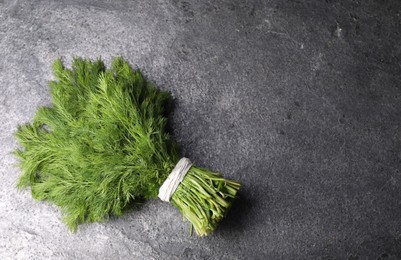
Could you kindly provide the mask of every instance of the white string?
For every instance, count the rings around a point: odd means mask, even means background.
[[[169,202],[171,197],[174,193],[178,186],[182,181],[190,168],[191,168],[192,164],[190,160],[188,158],[182,157],[178,162],[175,167],[164,182],[162,186],[160,187],[159,191],[158,196],[162,201]]]

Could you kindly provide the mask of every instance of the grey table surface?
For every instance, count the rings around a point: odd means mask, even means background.
[[[170,0],[149,1],[109,0],[86,1],[46,0],[0,0],[0,259],[401,259],[401,1],[292,1],[274,0],[192,1]],[[198,165],[219,171],[243,184],[240,196],[225,220],[214,234],[205,238],[189,237],[188,222],[183,222],[179,212],[169,204],[154,200],[145,204],[141,209],[105,223],[82,225],[76,234],[70,234],[62,222],[60,210],[51,204],[32,200],[29,190],[17,191],[15,186],[19,173],[12,151],[18,146],[13,136],[17,125],[31,120],[38,106],[51,104],[47,82],[52,79],[51,63],[60,56],[68,65],[74,56],[93,58],[101,57],[108,62],[118,54],[128,59],[133,66],[141,68],[146,76],[164,90],[171,92],[175,99],[175,107],[170,116],[173,136],[180,144],[182,155],[190,158]]]

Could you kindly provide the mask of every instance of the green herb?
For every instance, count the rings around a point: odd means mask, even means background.
[[[19,126],[16,136],[21,146],[15,153],[20,158],[19,163],[22,173],[17,186],[21,188],[30,186],[34,199],[47,200],[61,207],[65,222],[72,231],[76,230],[79,223],[105,221],[112,215],[117,216],[122,215],[125,209],[146,199],[156,198],[160,187],[180,158],[177,147],[165,129],[167,119],[165,109],[172,97],[166,92],[158,91],[154,85],[144,79],[139,70],[134,71],[124,59],[116,58],[113,62],[111,68],[107,69],[101,60],[94,61],[78,58],[73,60],[72,69],[65,68],[60,60],[56,60],[53,66],[55,80],[50,82],[52,107],[39,107],[32,123]],[[170,200],[192,224],[197,234],[201,236],[208,234],[216,228],[218,223],[226,214],[240,186],[238,182],[224,179],[221,175],[198,167],[192,166]]]

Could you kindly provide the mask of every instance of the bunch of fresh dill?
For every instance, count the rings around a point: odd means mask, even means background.
[[[47,200],[61,207],[65,222],[73,232],[77,229],[78,224],[106,220],[111,216],[119,216],[131,205],[157,196],[159,189],[180,158],[177,147],[165,129],[167,119],[165,108],[172,98],[168,93],[157,90],[154,85],[144,79],[139,70],[133,71],[126,60],[115,58],[109,70],[100,59],[95,61],[79,58],[74,58],[71,69],[65,68],[60,60],[56,60],[53,66],[55,80],[50,82],[52,106],[39,108],[32,122],[19,126],[16,135],[21,147],[15,151],[22,173],[17,186],[21,188],[30,186],[34,199]],[[198,235],[207,235],[216,228],[217,224],[226,214],[240,186],[238,182],[225,179],[219,174],[193,165],[171,198],[172,204],[176,206],[191,223]]]

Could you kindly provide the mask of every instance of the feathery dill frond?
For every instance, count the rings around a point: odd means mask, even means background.
[[[158,189],[179,158],[175,146],[165,128],[166,120],[164,108],[171,97],[168,93],[159,91],[150,83],[144,80],[139,70],[133,71],[127,62],[120,58],[115,59],[110,70],[106,70],[102,61],[93,61],[77,58],[72,62],[72,70],[64,68],[60,60],[56,60],[53,66],[55,80],[50,83],[53,107],[41,107],[35,115],[33,123],[19,126],[16,136],[22,148],[16,151],[23,174],[19,178],[18,187],[31,187],[33,197],[40,200],[46,200],[54,203],[63,209],[65,222],[74,231],[79,223],[101,221],[111,215],[121,215],[125,207],[133,202],[156,197]]]

